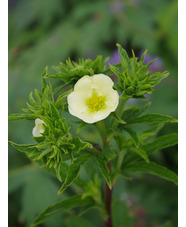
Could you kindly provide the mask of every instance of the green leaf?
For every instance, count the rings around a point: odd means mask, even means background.
[[[118,122],[122,124],[126,124],[126,122],[119,117],[116,113],[117,112],[113,112],[109,115],[111,116]]]
[[[10,121],[17,120],[22,120],[27,119],[27,116],[26,116],[22,114],[16,113],[17,114],[12,114],[8,116],[8,120]]]
[[[124,130],[130,135],[134,142],[137,147],[139,146],[139,140],[136,132],[132,129],[128,127],[123,127],[123,131]]]
[[[104,157],[107,162],[115,158],[116,158],[117,155],[116,154],[110,147],[108,149],[104,149],[104,151],[100,153],[104,156]]]
[[[121,58],[121,60],[129,60],[129,58],[127,52],[122,48],[120,44],[117,43],[116,45],[118,48],[119,54]]]
[[[146,55],[148,51],[148,49],[146,49],[142,55],[140,61],[142,63],[144,63],[144,60]]]
[[[147,155],[148,155],[152,153],[161,149],[162,149],[172,146],[176,145],[178,142],[178,134],[176,133],[171,133],[173,134],[166,135],[159,137],[152,142],[144,145],[141,147],[146,151]]]
[[[160,122],[165,123],[176,123],[178,122],[177,119],[173,118],[173,117],[160,114],[145,114],[147,115],[143,115],[143,116],[132,119],[126,123],[130,124],[143,123],[162,123]]]
[[[66,210],[71,209],[75,207],[84,206],[89,205],[94,203],[93,199],[91,197],[87,197],[84,199],[83,200],[81,195],[76,195],[69,198],[65,199],[50,206],[41,213],[34,221],[31,226],[35,226],[43,222],[49,217],[52,215],[57,213],[63,210]]]
[[[145,151],[142,149],[138,147],[131,147],[130,150],[136,153],[140,156],[148,163],[149,163],[149,160],[147,155]]]
[[[88,124],[83,121],[82,120],[76,131],[76,133],[78,133]]]
[[[122,75],[120,71],[116,66],[112,65],[110,65],[110,69],[118,78],[122,78]],[[117,86],[116,85],[116,87],[117,87]]]
[[[112,186],[112,185],[110,177],[110,172],[106,164],[106,162],[102,156],[97,155],[95,156],[96,162],[100,170],[108,185],[111,190]]]
[[[171,134],[162,136],[161,136],[157,138],[153,141],[144,145],[141,146],[141,150],[142,149],[147,153],[145,154],[149,155],[154,152],[169,147],[176,145],[178,142],[178,134],[176,133]],[[129,155],[125,157],[123,165],[126,165],[128,163],[137,161],[139,158],[140,157],[134,154],[129,154]]]
[[[68,90],[68,91],[61,94],[57,99],[55,105],[56,105],[56,109],[57,108],[61,107],[59,106],[63,104],[65,99],[72,91],[72,89]]]
[[[86,148],[90,148],[91,149],[93,147],[92,144],[88,143],[89,142],[84,142],[78,137],[73,137],[73,143],[75,146],[75,152],[79,153],[80,151],[85,149]]]
[[[17,120],[33,120],[37,118],[39,116],[36,114],[27,114],[15,113],[17,114],[12,114],[8,116],[8,120],[10,121]]]
[[[123,119],[128,122],[130,120],[133,118],[137,117],[147,110],[150,106],[151,104],[151,102],[148,102],[148,103],[140,108],[135,107],[125,110],[122,116],[122,120]]]
[[[21,144],[17,144],[11,141],[8,142],[13,146],[13,147],[22,152],[27,152],[25,153],[30,152],[31,152],[36,150],[35,145],[37,144],[27,144],[29,145]]]
[[[74,163],[70,165],[68,173],[66,177],[65,181],[60,189],[59,188],[58,194],[60,194],[76,179],[77,179],[80,169],[82,166],[92,155],[91,153],[87,153],[80,155],[74,162]]]
[[[60,115],[58,111],[55,106],[51,103],[50,102],[51,112],[51,117],[55,118],[56,119],[60,119],[61,116]]]
[[[178,182],[178,178],[177,175],[173,172],[169,170],[165,167],[164,167],[152,162],[148,163],[144,162],[145,161],[141,161],[139,162],[126,164],[122,169],[122,173],[126,174],[127,173],[134,173],[138,172],[142,173],[146,173],[158,176],[162,178],[172,182],[176,184],[177,186]]]

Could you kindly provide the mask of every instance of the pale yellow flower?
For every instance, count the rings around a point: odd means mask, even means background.
[[[34,137],[41,137],[43,132],[44,132],[44,125],[43,127],[44,121],[38,118],[35,120],[35,127],[33,129],[32,133]]]
[[[74,91],[68,95],[67,99],[69,112],[73,115],[81,119],[87,123],[93,123],[104,119],[112,112],[117,108],[119,101],[119,96],[117,91],[113,89],[114,82],[106,75],[102,74],[98,74],[93,76],[84,76],[78,80],[74,87]]]

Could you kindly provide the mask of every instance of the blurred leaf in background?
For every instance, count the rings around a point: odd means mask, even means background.
[[[170,72],[170,76],[160,84],[148,98],[153,102],[148,112],[160,113],[177,117],[177,79],[178,65],[177,61],[178,53],[177,37],[178,21],[177,0],[158,0],[154,1],[144,0],[97,0],[93,1],[87,0],[78,1],[72,0],[67,1],[61,0],[9,0],[9,113],[20,112],[28,98],[28,94],[36,88],[41,88],[42,81],[41,76],[46,65],[49,67],[49,74],[54,72],[53,67],[64,61],[69,57],[73,60],[77,60],[81,57],[95,59],[97,55],[103,55],[103,59],[109,56],[117,61],[116,43],[120,43],[127,51],[130,57],[132,55],[131,48],[140,56],[142,51],[148,49],[148,60],[158,57],[159,63],[153,66],[153,71],[162,71],[166,70]],[[35,215],[39,213],[50,204],[60,199],[57,195],[58,183],[44,171],[35,166],[21,153],[10,147],[9,152],[9,209],[10,227],[27,226],[33,219]],[[148,180],[146,184],[141,183],[137,179],[129,184],[122,179],[116,184],[128,195],[136,198],[129,213],[125,213],[128,226],[133,226],[130,217],[139,216],[135,213],[142,213],[141,223],[145,219],[148,227],[153,225],[161,226],[170,220],[173,224],[169,226],[176,226],[177,214],[177,192],[175,187],[158,179],[144,178]],[[104,226],[98,211],[94,210],[81,217],[63,218],[63,213],[56,216],[42,225],[46,226],[62,226]],[[26,121],[9,122],[9,139],[21,144],[34,142],[31,137],[33,125]],[[160,152],[153,154],[152,160],[164,165],[172,170],[177,171],[177,147],[173,146]],[[121,222],[123,213],[130,204],[125,199],[114,197],[113,207],[121,207]],[[173,133],[177,131],[176,125],[167,124],[159,131],[158,135]],[[89,136],[88,140],[98,136],[88,128],[82,130],[82,136]],[[127,108],[140,105],[144,102],[130,99]],[[120,225],[119,220],[115,220],[115,226]],[[97,215],[97,220],[93,219],[91,215]],[[56,85],[60,82],[53,81]],[[74,126],[72,121],[72,131]],[[121,203],[124,199],[125,203]]]

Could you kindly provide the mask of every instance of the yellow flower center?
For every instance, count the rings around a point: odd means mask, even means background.
[[[105,108],[105,100],[106,98],[102,96],[100,96],[96,93],[93,93],[91,97],[86,100],[86,103],[91,113],[92,112],[99,111]]]

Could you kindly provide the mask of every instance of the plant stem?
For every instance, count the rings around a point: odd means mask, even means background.
[[[105,202],[106,210],[109,216],[106,220],[105,218],[105,221],[106,227],[110,227],[114,226],[112,224],[111,209],[112,195],[112,188],[111,190],[106,182],[105,184]],[[107,166],[109,169],[110,171],[111,167],[111,162],[109,162],[108,161]]]
[[[119,118],[120,117],[121,117],[125,104],[126,103],[128,99],[123,99],[122,98],[121,103],[117,112]],[[118,124],[118,122],[119,121],[115,120],[112,127],[113,129],[117,128]]]

